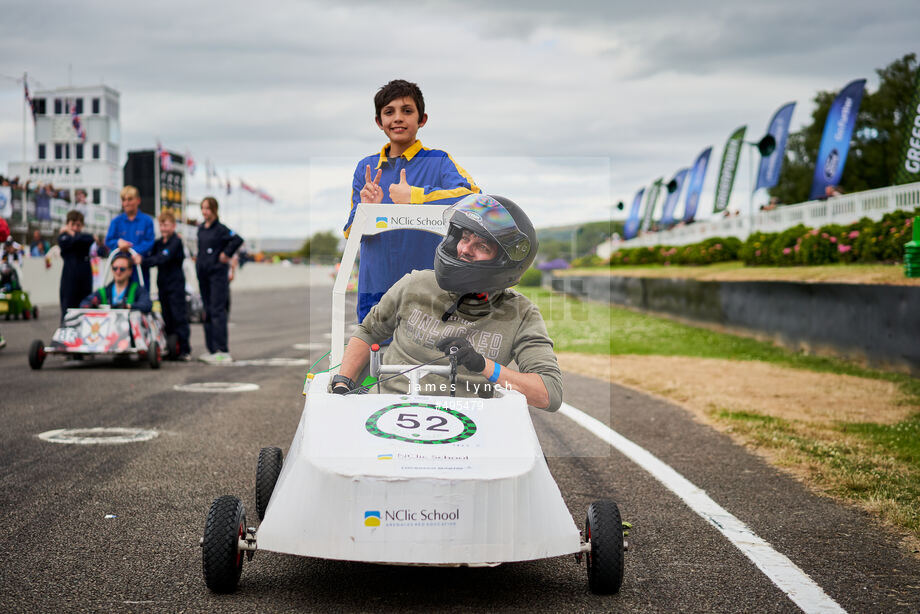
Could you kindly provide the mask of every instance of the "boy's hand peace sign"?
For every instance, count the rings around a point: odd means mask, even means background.
[[[400,182],[395,184],[391,184],[389,188],[389,194],[390,198],[393,203],[407,204],[410,203],[411,197],[411,187],[408,183],[406,177],[406,170],[402,169],[400,173]]]
[[[371,169],[370,165],[366,165],[365,178],[366,182],[360,193],[361,197],[361,202],[368,203],[382,203],[383,197],[383,192],[378,183],[381,177],[382,171],[378,169],[375,177],[371,180]]]

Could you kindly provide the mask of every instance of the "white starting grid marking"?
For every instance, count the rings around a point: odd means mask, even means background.
[[[117,444],[130,443],[150,440],[158,436],[158,432],[154,430],[131,428],[109,427],[92,427],[94,428],[56,429],[38,434],[39,438],[45,441],[56,443],[89,445],[106,444]]]
[[[615,448],[641,467],[679,497],[696,513],[718,530],[747,557],[804,612],[825,614],[836,613],[846,614],[845,610],[825,593],[808,575],[784,555],[773,549],[768,542],[759,537],[745,524],[715,502],[703,491],[648,451],[618,433],[594,418],[564,402],[558,411]]]

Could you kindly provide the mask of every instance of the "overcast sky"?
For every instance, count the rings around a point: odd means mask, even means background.
[[[129,150],[153,148],[158,138],[169,150],[190,152],[199,164],[189,192],[196,201],[206,194],[204,163],[207,158],[234,181],[234,195],[222,198],[222,218],[246,235],[256,233],[256,200],[239,195],[238,179],[261,186],[276,198],[275,206],[263,206],[259,231],[269,237],[305,237],[319,230],[339,229],[346,218],[355,161],[380,149],[386,138],[374,123],[373,94],[393,77],[416,81],[424,92],[429,122],[418,134],[424,145],[448,150],[486,192],[508,196],[526,208],[538,227],[624,216],[611,206],[630,199],[638,188],[689,165],[704,147],[714,146],[700,209],[708,217],[724,141],[738,126],[747,124],[750,141],[761,137],[773,112],[785,102],[797,101],[793,130],[809,121],[816,90],[837,91],[854,78],[867,78],[869,91],[878,88],[875,70],[916,49],[920,34],[920,4],[917,0],[690,2],[487,1],[382,3],[374,2],[155,2],[146,4],[103,2],[4,2],[0,32],[0,168],[22,156],[21,86],[12,80],[28,71],[31,90],[103,83],[121,92],[121,161]],[[748,158],[741,159],[731,207],[747,210]],[[29,157],[34,157],[31,125],[28,130]]]

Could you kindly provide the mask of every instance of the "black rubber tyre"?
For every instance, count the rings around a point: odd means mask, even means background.
[[[22,316],[23,320],[27,321],[31,319],[31,311],[28,309],[24,309],[22,312]]]
[[[245,536],[246,527],[245,508],[239,499],[230,495],[225,495],[216,499],[209,508],[202,545],[202,559],[204,580],[210,590],[220,593],[229,593],[236,590],[242,570],[244,552],[238,548],[239,540]]]
[[[166,337],[167,344],[166,346],[168,359],[172,360],[176,360],[179,355],[179,341],[178,336],[174,334],[171,334]]]
[[[32,317],[37,320],[39,317],[39,311],[38,306],[33,306],[32,309]]]
[[[161,349],[157,341],[153,341],[148,348],[146,356],[150,367],[153,369],[159,369],[160,367],[162,357],[161,353]]]
[[[589,590],[596,594],[612,594],[618,592],[622,584],[624,567],[624,543],[622,521],[616,504],[608,499],[592,502],[587,511],[585,535],[592,548],[586,555]]]
[[[28,355],[29,366],[34,370],[38,370],[42,368],[46,355],[44,349],[44,345],[42,341],[37,339],[31,343]]]
[[[283,463],[283,457],[281,449],[277,447],[268,447],[260,449],[256,475],[256,507],[258,515],[260,521],[264,519],[265,513],[274,488],[281,471]]]

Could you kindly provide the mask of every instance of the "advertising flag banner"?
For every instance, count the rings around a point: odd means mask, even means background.
[[[645,187],[639,189],[635,196],[629,211],[628,216],[624,225],[624,238],[627,240],[634,238],[637,234],[640,220],[639,217],[643,195],[645,191]]]
[[[661,186],[662,186],[663,178],[659,178],[652,184],[648,192],[646,200],[646,204],[641,227],[642,231],[647,231],[654,217],[654,210],[655,210]]]
[[[243,190],[252,194],[257,195],[258,191],[253,187],[241,180],[240,181],[240,186]]]
[[[895,185],[920,181],[920,71],[918,71],[914,92],[907,116],[905,117],[904,140],[900,157],[898,158],[899,164],[895,177]]]
[[[710,156],[712,151],[712,147],[708,147],[698,155],[691,170],[686,193],[683,220],[687,224],[694,220],[703,186]]]
[[[796,103],[790,102],[778,109],[771,120],[767,133],[773,137],[776,143],[774,151],[769,155],[761,158],[760,166],[754,190],[761,188],[771,188],[777,184],[782,166],[791,119]]]
[[[672,179],[675,185],[674,192],[668,191],[662,209],[662,215],[660,221],[660,225],[665,228],[674,224],[674,212],[681,193],[684,181],[689,169],[685,168],[678,171]]]
[[[726,143],[723,153],[715,195],[713,211],[717,213],[725,210],[728,206],[735,177],[746,130],[746,126],[741,126],[731,135]]]
[[[816,199],[825,197],[827,188],[838,185],[842,175],[866,80],[859,79],[851,82],[840,92],[832,104],[826,120],[821,143],[819,147],[810,197]]]

